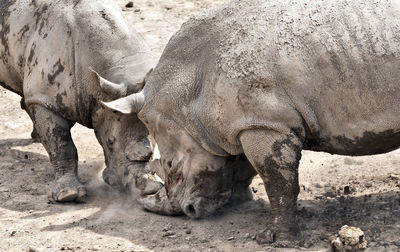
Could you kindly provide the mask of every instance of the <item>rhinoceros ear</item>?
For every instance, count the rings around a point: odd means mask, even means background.
[[[138,113],[142,108],[144,104],[145,100],[145,97],[142,90],[141,92],[130,95],[110,102],[102,102],[102,104],[109,108],[120,112],[124,114]]]
[[[114,83],[103,78],[91,67],[89,67],[89,69],[94,75],[100,86],[102,90],[108,94],[118,97],[122,97],[127,95],[127,89],[128,89],[127,85],[123,83],[119,84]]]

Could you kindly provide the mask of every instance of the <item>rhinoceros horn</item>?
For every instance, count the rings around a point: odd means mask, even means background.
[[[89,69],[95,76],[100,85],[101,89],[108,94],[112,95],[116,97],[123,97],[127,95],[128,89],[128,85],[124,83],[118,84],[112,82],[107,80],[102,77],[91,67],[89,67]]]
[[[109,102],[102,102],[105,106],[109,108],[120,112],[124,114],[138,113],[142,108],[144,104],[145,100],[145,97],[143,91]]]
[[[180,206],[175,204],[173,204],[167,196],[165,187],[162,187],[155,195],[151,195],[138,199],[139,203],[147,210],[156,213],[164,215],[179,215],[183,214],[183,212]]]

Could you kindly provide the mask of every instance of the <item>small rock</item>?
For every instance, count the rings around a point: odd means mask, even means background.
[[[244,238],[249,239],[251,238],[251,235],[248,233],[247,232],[244,236]]]
[[[167,237],[175,235],[175,232],[171,231],[169,231],[165,232],[162,236],[163,237]]]
[[[28,252],[39,252],[43,251],[43,248],[37,248],[30,246],[28,250]]]
[[[169,223],[168,225],[164,227],[162,231],[164,232],[168,231],[172,229],[172,227]]]
[[[316,183],[313,185],[317,188],[321,188],[324,186],[320,183]]]
[[[232,237],[230,237],[226,240],[231,241],[235,239],[236,238]]]
[[[373,183],[371,182],[366,182],[365,185],[366,188],[369,188],[373,186]]]
[[[364,233],[360,228],[354,227],[350,227],[346,225],[342,226],[337,235],[334,235],[329,238],[331,250],[334,252],[345,252],[360,251],[365,250],[367,246],[367,242],[365,238]]]
[[[16,231],[12,231],[10,235],[10,237],[13,237],[16,233]]]
[[[134,5],[135,4],[131,1],[129,1],[125,6],[125,7],[130,8],[132,8]]]
[[[140,12],[140,9],[135,9],[134,12]]]
[[[344,194],[350,194],[350,187],[349,186],[345,186],[344,189]]]
[[[191,234],[191,229],[188,229],[184,232],[187,234]]]

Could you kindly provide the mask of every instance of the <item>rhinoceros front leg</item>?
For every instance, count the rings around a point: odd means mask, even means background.
[[[297,238],[300,233],[296,217],[297,205],[297,197],[299,192],[298,173],[298,167],[301,156],[302,144],[299,138],[291,133],[281,133],[274,131],[258,130],[244,131],[240,138],[245,154],[257,172],[263,180],[270,202],[273,220],[273,226],[258,234],[256,238],[258,243],[269,243],[278,242],[284,244]]]
[[[33,118],[31,112],[28,110],[26,105],[25,102],[24,98],[22,97],[20,101],[20,105],[23,110],[25,110],[31,119],[33,123]],[[40,141],[39,136],[33,124],[33,129],[31,133],[31,137],[35,142],[39,142]]]
[[[243,203],[247,201],[251,201],[253,198],[252,193],[249,187],[255,175],[257,174],[251,164],[248,160],[245,155],[239,155],[234,158],[229,165],[231,166],[234,171],[233,178],[233,186],[232,191],[231,200],[234,204],[238,204]]]
[[[73,123],[63,118],[49,110],[39,105],[31,105],[29,109],[34,121],[34,126],[36,129],[42,144],[43,144],[49,155],[51,163],[55,170],[55,181],[52,182],[48,194],[48,199],[53,202],[55,201],[62,202],[73,201],[80,202],[86,194],[85,187],[78,181],[77,172],[78,157],[76,148],[72,140],[70,130],[73,125]]]

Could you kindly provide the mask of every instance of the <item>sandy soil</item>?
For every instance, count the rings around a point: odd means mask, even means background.
[[[78,125],[73,128],[73,136],[79,152],[80,160],[79,175],[89,188],[90,199],[84,204],[48,204],[45,194],[47,185],[53,178],[53,172],[44,149],[41,144],[30,141],[31,123],[29,117],[19,108],[19,96],[0,88],[0,251],[210,251],[325,251],[328,247],[328,237],[333,234],[344,224],[358,226],[364,231],[369,244],[367,251],[400,251],[400,151],[379,155],[354,158],[304,151],[300,169],[301,192],[299,198],[299,213],[301,226],[307,242],[304,247],[277,249],[270,246],[260,246],[253,240],[255,234],[268,226],[270,209],[262,182],[257,176],[253,183],[254,201],[237,206],[228,206],[209,218],[202,220],[192,220],[186,217],[171,217],[159,216],[142,210],[131,197],[119,194],[108,187],[101,179],[100,172],[104,168],[102,151],[92,131]],[[123,9],[125,15],[159,57],[168,39],[190,15],[202,9],[221,4],[223,0],[165,0],[135,0],[133,8],[125,8],[127,1],[115,0]]]

